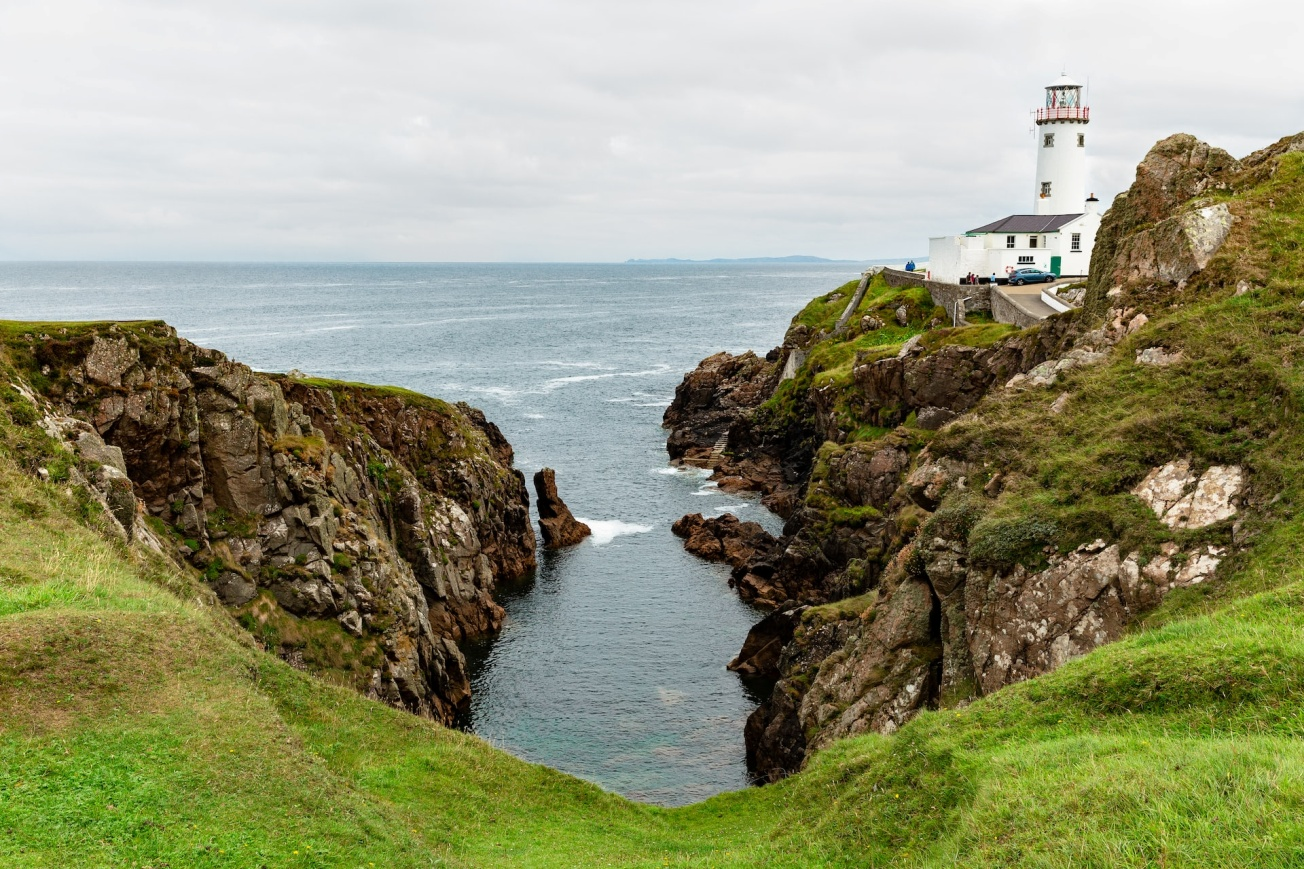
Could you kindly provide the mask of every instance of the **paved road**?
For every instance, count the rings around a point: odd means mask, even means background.
[[[1002,285],[1000,288],[1010,301],[1026,313],[1039,319],[1043,319],[1059,312],[1041,300],[1041,292],[1046,291],[1052,291],[1056,288],[1076,282],[1081,279],[1069,279],[1046,284],[1026,284],[1022,286]]]
[[[1044,319],[1058,312],[1041,300],[1041,291],[1047,285],[1039,284],[1040,285],[1008,286],[999,287],[1010,301],[1026,313],[1039,319]]]

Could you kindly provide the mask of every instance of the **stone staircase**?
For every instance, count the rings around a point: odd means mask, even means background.
[[[713,470],[718,467],[722,460],[723,456],[728,444],[728,430],[716,442],[706,463],[707,468]]]

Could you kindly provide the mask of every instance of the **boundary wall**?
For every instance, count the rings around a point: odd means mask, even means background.
[[[976,311],[992,311],[994,316],[991,288],[989,284],[967,285],[954,284],[929,280],[917,273],[885,268],[882,272],[887,284],[892,287],[915,286],[922,287],[928,290],[935,304],[944,308],[955,325],[963,325],[955,322],[957,305],[964,299],[963,308],[964,313]]]

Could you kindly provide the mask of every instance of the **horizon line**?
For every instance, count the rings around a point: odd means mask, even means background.
[[[752,264],[803,265],[874,263],[885,260],[927,259],[926,255],[900,257],[876,257],[843,259],[821,258],[815,262],[783,262],[784,257],[749,257],[701,259],[673,258],[634,258],[619,260],[324,260],[298,259],[8,259],[0,258],[0,265],[49,264],[131,264],[155,265],[174,264],[235,265],[633,265],[681,264],[706,265]]]

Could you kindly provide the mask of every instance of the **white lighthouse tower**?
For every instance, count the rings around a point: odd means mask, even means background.
[[[1096,235],[1102,219],[1095,196],[1086,194],[1086,131],[1090,118],[1089,108],[1083,104],[1082,86],[1065,74],[1046,88],[1045,106],[1035,110],[1037,157],[1034,208],[1032,214],[1013,214],[958,235],[930,238],[928,271],[934,280],[955,283],[973,275],[988,277],[995,273],[1001,283],[1018,269],[1034,268],[1064,277],[1088,275]]]
[[[1034,211],[1035,215],[1081,214],[1086,196],[1086,131],[1091,112],[1082,100],[1082,85],[1065,75],[1046,87],[1045,105],[1035,111],[1038,151]]]

